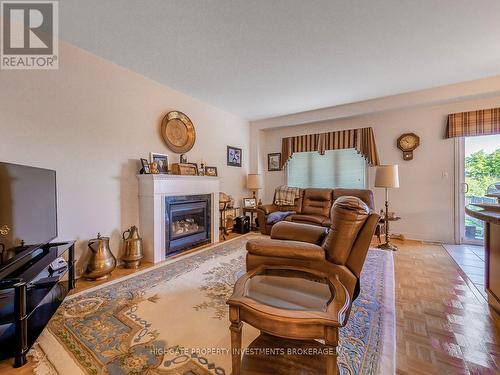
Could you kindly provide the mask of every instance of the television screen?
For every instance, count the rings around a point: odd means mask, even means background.
[[[43,245],[49,242],[57,236],[56,171],[0,162],[0,251],[4,250],[4,263],[6,254],[10,254],[9,258],[16,253],[31,246]]]

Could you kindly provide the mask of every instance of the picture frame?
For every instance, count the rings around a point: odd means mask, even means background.
[[[140,172],[142,174],[151,174],[150,167],[148,160],[144,158],[141,158],[140,160],[142,168]]]
[[[268,171],[281,171],[281,153],[277,152],[279,153],[272,153],[268,154]]]
[[[205,176],[217,177],[218,175],[217,167],[211,166],[205,166]]]
[[[197,163],[189,162],[185,164],[187,164],[193,166],[193,168],[194,168],[196,172],[195,171],[195,175],[199,175],[198,163],[197,165]]]
[[[235,147],[231,146],[227,146],[227,164],[228,166],[241,167],[242,165],[242,149],[240,148]]]
[[[169,170],[168,157],[168,155],[164,154],[151,152],[150,155],[150,163],[156,162],[158,166],[158,170],[160,174],[168,174]]]
[[[257,206],[257,199],[253,197],[249,197],[247,198],[243,198],[243,207],[246,208],[256,208]]]
[[[177,163],[172,163],[171,168],[171,174],[176,175],[198,176],[198,170],[196,164],[192,163],[187,163],[183,164]]]

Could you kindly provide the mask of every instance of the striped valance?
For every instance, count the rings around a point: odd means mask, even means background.
[[[480,110],[474,111],[449,114],[446,133],[446,138],[469,136],[476,136],[485,135],[500,134],[500,108],[494,108],[490,109]]]
[[[353,129],[332,132],[295,136],[282,139],[282,167],[286,165],[294,153],[299,152],[307,152],[316,151],[323,155],[327,150],[354,148],[367,160],[368,164],[374,166],[379,164],[379,160],[373,131],[371,127],[367,128]]]

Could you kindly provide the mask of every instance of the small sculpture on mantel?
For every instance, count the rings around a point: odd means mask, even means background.
[[[205,167],[203,162],[201,162],[199,172],[199,176],[205,176]]]
[[[157,162],[153,162],[151,163],[150,164],[150,173],[153,174],[158,174],[160,173],[159,169],[158,164]]]

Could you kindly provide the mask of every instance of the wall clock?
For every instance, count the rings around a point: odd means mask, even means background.
[[[400,136],[397,141],[397,145],[400,150],[403,151],[403,160],[407,161],[413,159],[413,151],[419,146],[420,142],[420,138],[414,133],[405,133]]]
[[[162,136],[167,146],[173,151],[177,153],[186,153],[193,147],[196,139],[196,135],[194,127],[188,116],[179,111],[171,111],[166,114],[161,123],[161,130]]]

